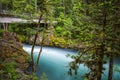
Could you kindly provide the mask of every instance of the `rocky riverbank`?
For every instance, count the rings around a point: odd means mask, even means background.
[[[44,37],[43,46],[49,46],[53,47],[66,48],[70,49],[77,50],[80,48],[81,48],[85,47],[82,45],[78,45],[76,42],[76,44],[69,40],[62,37],[57,37],[54,35],[49,33],[45,33]],[[36,45],[40,45],[40,44],[42,40],[42,36],[40,32],[37,37],[36,44]],[[36,35],[32,35],[29,39],[29,41],[28,39],[26,43],[28,44],[32,44],[34,40],[35,36]]]
[[[4,31],[3,36],[0,37],[0,80],[29,80],[28,78],[28,74],[27,76],[24,72],[29,65],[29,56],[23,49],[22,43],[19,40],[19,39],[15,33],[9,32],[5,32]]]

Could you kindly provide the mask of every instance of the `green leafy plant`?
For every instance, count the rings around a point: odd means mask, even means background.
[[[0,29],[0,37],[4,31],[3,29]]]
[[[4,74],[8,75],[9,78],[13,80],[17,80],[19,77],[16,70],[15,71],[15,67],[16,63],[15,62],[11,62],[9,63],[5,63],[4,65],[4,69],[3,67]]]

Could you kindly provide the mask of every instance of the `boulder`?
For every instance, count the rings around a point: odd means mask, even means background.
[[[16,62],[21,63],[25,63],[26,61],[24,56],[19,56],[16,58]]]

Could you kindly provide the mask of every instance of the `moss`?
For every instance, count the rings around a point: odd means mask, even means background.
[[[19,55],[17,53],[13,53],[12,52],[11,57],[15,57],[15,58]]]
[[[9,40],[9,43],[12,44],[15,42],[13,40]]]

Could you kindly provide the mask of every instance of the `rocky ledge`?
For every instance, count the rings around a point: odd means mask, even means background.
[[[25,77],[28,76],[24,73],[25,69],[29,66],[29,56],[23,49],[22,43],[19,41],[19,39],[15,33],[11,32],[4,32],[2,36],[0,38],[0,79],[3,80],[29,80],[29,79]]]

